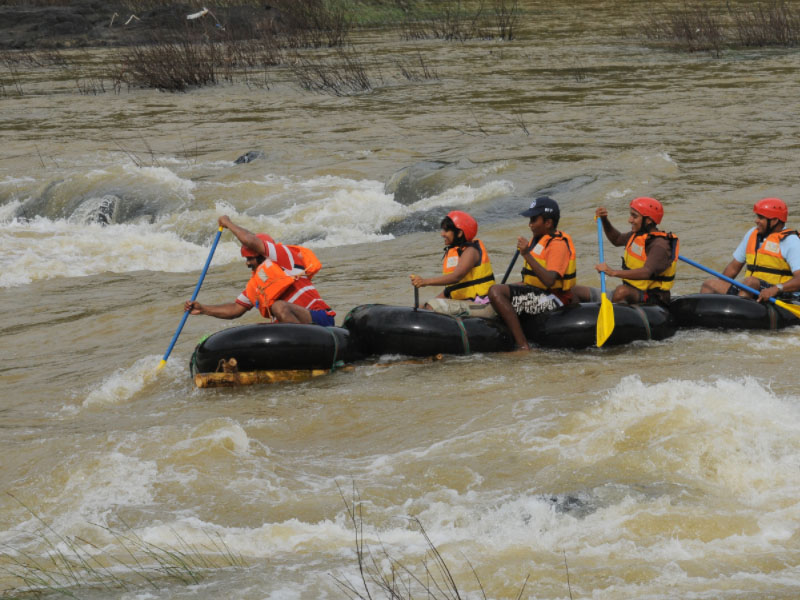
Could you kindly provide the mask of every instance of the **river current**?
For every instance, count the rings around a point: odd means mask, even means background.
[[[764,196],[782,196],[790,206],[789,226],[799,223],[800,56],[796,50],[727,51],[720,57],[649,47],[634,32],[645,2],[528,2],[514,41],[403,41],[396,33],[360,32],[353,43],[368,59],[374,90],[341,97],[303,91],[288,73],[276,68],[258,85],[240,80],[176,95],[136,89],[83,96],[70,75],[48,68],[26,69],[0,102],[0,355],[0,592],[34,588],[58,598],[62,587],[78,598],[190,598],[275,599],[347,597],[336,581],[360,582],[348,502],[359,502],[364,541],[379,567],[394,560],[419,574],[430,548],[416,520],[447,563],[462,595],[501,598],[525,598],[796,598],[800,593],[800,406],[797,329],[769,332],[680,331],[671,339],[616,348],[453,357],[416,365],[391,356],[306,382],[230,389],[195,389],[187,367],[193,348],[206,333],[261,320],[254,310],[234,323],[190,316],[164,371],[155,371],[190,297],[223,213],[251,230],[312,247],[325,265],[314,281],[341,321],[350,308],[367,302],[408,305],[414,301],[408,274],[435,275],[442,265],[438,221],[453,208],[474,214],[497,273],[503,273],[528,222],[518,215],[537,194],[548,193],[562,205],[561,227],[576,240],[579,283],[598,286],[594,207],[604,204],[617,228],[625,230],[628,202],[637,195],[653,195],[665,205],[663,228],[679,234],[683,254],[720,271],[753,219],[752,204]],[[225,231],[198,299],[203,302],[230,302],[243,289],[248,273],[232,235]],[[398,75],[397,63],[421,56],[436,76],[410,81]],[[674,294],[697,292],[705,275],[681,263]],[[181,552],[192,578],[162,565]],[[248,164],[233,163],[248,150],[264,154]],[[606,243],[606,258],[615,265],[620,252]],[[109,60],[109,50],[88,55],[99,64]]]

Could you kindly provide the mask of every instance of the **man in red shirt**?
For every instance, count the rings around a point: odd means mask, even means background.
[[[233,223],[228,216],[221,216],[218,221],[220,227],[229,229],[242,244],[241,253],[253,274],[245,289],[234,302],[215,305],[208,305],[195,301],[186,301],[184,308],[194,314],[203,314],[225,319],[238,318],[255,306],[265,318],[271,318],[274,322],[314,324],[333,327],[335,313],[321,297],[310,279],[302,252],[298,247],[277,243],[268,234],[255,234]]]

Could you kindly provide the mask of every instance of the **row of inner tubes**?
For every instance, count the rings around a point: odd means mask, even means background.
[[[345,364],[372,356],[389,355],[426,356],[511,351],[514,347],[513,338],[502,320],[473,317],[460,318],[410,307],[375,304],[365,304],[350,310],[341,327],[287,324],[255,324],[224,329],[208,337],[196,347],[190,364],[193,374],[216,372],[224,361],[235,357],[240,371],[319,369],[335,369]],[[668,308],[653,305],[633,306],[614,303],[614,330],[604,346],[616,346],[639,340],[663,340],[673,335],[677,328],[698,327],[721,329],[752,329],[775,330],[800,323],[792,313],[773,304],[733,296],[706,294],[694,294],[675,298]],[[547,348],[578,349],[595,346],[599,303],[583,303],[532,316],[522,316],[521,323],[527,338],[535,345]]]

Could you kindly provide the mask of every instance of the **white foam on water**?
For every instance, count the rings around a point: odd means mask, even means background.
[[[0,186],[16,186],[20,184],[25,184],[34,183],[37,181],[35,178],[28,176],[23,176],[17,177],[11,176],[7,176],[0,181]]]
[[[98,223],[78,224],[63,220],[52,220],[40,217],[26,222],[15,220],[4,224],[0,237],[4,251],[0,256],[0,287],[12,287],[57,277],[83,277],[110,271],[120,273],[142,270],[177,272],[197,271],[205,264],[210,248],[206,245],[199,245],[183,239],[166,225],[132,224],[102,226]],[[238,244],[221,245],[214,254],[214,264],[223,264],[240,258]]]
[[[274,523],[265,523],[256,527],[228,527],[207,522],[195,517],[189,517],[162,524],[157,524],[139,529],[137,533],[146,542],[162,547],[174,547],[179,543],[178,536],[188,544],[195,547],[210,546],[211,534],[229,549],[248,558],[262,558],[296,552],[337,551],[352,544],[352,529],[343,521],[324,520],[314,523],[307,523],[294,518]]]
[[[18,200],[14,200],[9,202],[5,204],[0,205],[0,223],[4,223],[6,221],[10,221],[14,216],[19,208],[22,204],[22,202]]]
[[[195,182],[189,179],[182,177],[168,168],[157,166],[145,166],[141,167],[131,163],[123,163],[123,170],[128,174],[139,179],[143,179],[145,183],[153,183],[165,187],[174,192],[188,198],[192,198],[192,192],[198,186]]]
[[[294,205],[274,216],[285,228],[286,239],[312,238],[318,247],[360,243],[392,238],[377,233],[386,223],[408,216],[409,209],[395,202],[392,195],[385,194],[381,182],[366,180],[359,181],[329,176],[303,182],[302,186],[308,190],[309,199],[301,204]]]
[[[186,368],[182,361],[168,361],[162,369],[158,369],[161,357],[151,355],[139,359],[130,367],[119,369],[107,377],[96,387],[88,393],[81,403],[82,408],[89,408],[93,409],[123,404],[133,401],[137,395],[146,387],[160,380],[168,380],[173,381],[186,378]]]
[[[508,181],[500,180],[486,183],[480,186],[474,187],[467,185],[457,185],[440,194],[420,200],[409,207],[414,211],[444,207],[448,208],[468,206],[487,201],[491,199],[511,193],[515,187]]]
[[[158,466],[154,460],[145,460],[117,451],[112,451],[97,455],[93,458],[86,459],[71,472],[58,498],[59,503],[70,505],[74,508],[63,513],[57,521],[58,525],[55,529],[64,528],[64,530],[81,522],[104,523],[107,515],[113,511],[125,506],[138,506],[152,502],[154,498],[154,486],[157,482],[158,474]]]
[[[563,458],[578,463],[586,461],[596,462],[615,455],[628,448],[634,453],[644,448],[657,466],[699,484],[705,482],[719,488],[718,493],[732,495],[743,501],[760,504],[784,500],[793,504],[800,495],[800,404],[797,397],[779,398],[755,378],[736,380],[722,378],[711,381],[691,381],[673,380],[648,386],[635,376],[627,376],[593,408],[576,416],[568,431],[549,441]]]
[[[119,273],[141,270],[175,272],[196,271],[203,265],[209,249],[207,245],[194,243],[183,238],[199,239],[204,231],[213,231],[218,217],[225,213],[251,231],[268,233],[280,241],[306,244],[312,247],[327,247],[389,240],[395,236],[379,232],[388,224],[405,219],[418,211],[478,204],[509,193],[513,186],[507,181],[493,181],[480,186],[459,185],[409,206],[395,202],[393,195],[385,193],[383,182],[332,176],[324,176],[301,180],[267,174],[259,181],[217,183],[192,181],[163,166],[140,166],[126,162],[69,174],[59,185],[58,197],[81,194],[87,197],[67,218],[38,217],[28,220],[14,218],[24,201],[15,200],[0,206],[0,241],[5,249],[0,259],[0,287],[20,286],[55,277],[85,277],[108,271]],[[175,206],[149,207],[159,214],[154,222],[148,210],[131,222],[105,225],[93,221],[93,215],[109,197],[111,184],[116,188],[144,190],[145,198],[155,193],[168,199]],[[215,266],[239,260],[239,244],[226,232],[213,258]],[[190,208],[196,204],[195,194],[202,192],[204,196],[221,186],[224,190],[238,187],[242,190],[215,200],[215,208]],[[25,179],[24,184],[33,190],[31,182]]]
[[[228,418],[218,418],[206,422],[195,428],[187,438],[178,442],[173,446],[172,450],[183,453],[187,451],[205,451],[210,449],[219,448],[240,455],[245,455],[249,453],[250,439],[242,426],[237,422]]]

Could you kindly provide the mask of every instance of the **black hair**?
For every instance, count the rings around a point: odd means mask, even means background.
[[[441,229],[445,231],[450,231],[455,233],[454,245],[459,245],[459,241],[460,243],[466,242],[466,239],[462,230],[458,228],[449,216],[445,216],[442,220],[440,224]]]
[[[552,220],[553,224],[553,229],[557,231],[559,221],[560,219],[560,215],[549,215],[544,213],[540,213],[542,214],[536,216],[541,216],[546,220],[548,219]],[[528,219],[534,219],[537,217],[531,217]]]

